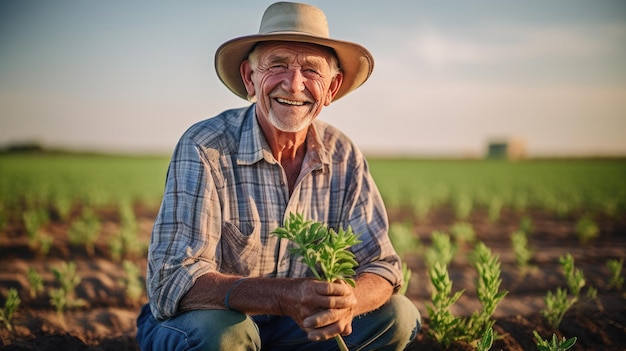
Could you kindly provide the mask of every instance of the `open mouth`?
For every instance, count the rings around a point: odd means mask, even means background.
[[[301,106],[305,105],[306,102],[302,101],[296,101],[280,98],[276,98],[276,101],[280,103],[280,104],[292,106]]]

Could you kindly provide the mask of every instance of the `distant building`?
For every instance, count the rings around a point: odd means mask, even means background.
[[[523,139],[517,138],[512,138],[508,139],[491,140],[488,144],[487,155],[485,156],[489,159],[495,159],[518,160],[525,159],[527,156],[526,143]]]

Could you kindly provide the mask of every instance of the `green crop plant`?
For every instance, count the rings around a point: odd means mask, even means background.
[[[58,314],[62,316],[64,311],[67,309],[81,307],[86,305],[86,301],[76,297],[75,289],[80,283],[82,279],[77,273],[75,262],[63,263],[52,269],[56,281],[59,285],[59,288],[53,289],[49,292],[51,305],[54,306]]]
[[[535,340],[536,345],[539,351],[564,351],[569,349],[573,347],[578,338],[574,337],[567,339],[564,336],[562,339],[558,339],[555,333],[552,334],[552,338],[549,342],[547,339],[543,339],[539,333],[535,330],[533,330],[533,333]]]
[[[319,222],[305,221],[303,215],[291,213],[289,218],[285,220],[284,226],[276,229],[271,233],[280,238],[289,240],[293,245],[290,249],[291,253],[301,258],[317,279],[329,282],[334,282],[338,280],[342,280],[354,287],[355,282],[353,277],[355,273],[354,269],[358,264],[353,253],[348,248],[361,242],[349,226],[347,229],[340,228],[336,231]],[[341,336],[337,334],[335,338],[341,351],[348,351],[347,347]]]
[[[478,341],[476,345],[476,351],[486,351],[490,350],[493,345],[494,335],[494,333],[493,328],[488,328],[483,334],[483,336]]]
[[[423,194],[412,197],[410,201],[413,212],[415,216],[418,220],[424,220],[432,209],[433,205],[431,197]]]
[[[501,273],[499,257],[493,253],[484,243],[479,242],[472,253],[472,259],[478,275],[476,282],[476,290],[477,296],[482,305],[482,310],[473,313],[464,323],[465,335],[469,342],[478,339],[485,330],[492,328],[495,322],[492,317],[498,305],[508,293],[508,291],[498,291],[502,282],[500,277]]]
[[[490,343],[484,338],[489,338],[485,334],[492,330],[495,321],[492,316],[497,306],[508,292],[499,290],[501,283],[499,258],[483,243],[479,241],[471,255],[471,259],[478,274],[476,282],[476,294],[483,307],[480,311],[476,311],[466,318],[462,318],[455,316],[451,313],[450,308],[463,294],[464,290],[452,294],[452,285],[446,265],[439,261],[435,261],[429,269],[429,275],[432,288],[432,303],[426,305],[430,320],[428,335],[446,348],[454,341],[460,340],[476,344],[480,344],[484,347],[491,347]]]
[[[532,235],[533,231],[534,231],[532,219],[528,216],[523,216],[520,220],[520,222],[518,226],[518,230],[522,231],[528,236]]]
[[[144,250],[145,246],[138,239],[139,226],[133,209],[129,201],[123,201],[120,205],[119,209],[120,219],[120,229],[117,235],[110,240],[109,247],[114,260],[119,261],[126,257],[133,257],[139,255]]]
[[[620,291],[622,290],[624,282],[624,277],[620,275],[623,269],[624,258],[618,260],[616,259],[609,259],[606,264],[611,274],[608,285],[609,288],[614,288]]]
[[[135,264],[130,261],[125,260],[122,264],[126,276],[123,282],[124,286],[126,295],[128,299],[132,305],[137,305],[139,302],[144,291],[144,285],[140,278],[142,276],[139,269]]]
[[[510,205],[514,208],[513,209],[519,213],[524,213],[526,210],[528,206],[529,199],[527,194],[523,192],[519,192],[517,193],[516,193],[512,200]]]
[[[24,225],[29,239],[34,237],[38,234],[39,230],[49,222],[49,217],[48,213],[45,208],[39,207],[34,207],[26,210],[22,215]]]
[[[403,283],[402,287],[398,290],[398,294],[405,295],[408,289],[410,281],[412,275],[412,271],[404,261],[402,264]]]
[[[596,222],[588,216],[584,216],[577,221],[575,228],[575,232],[580,242],[584,244],[596,238],[600,235],[600,231],[598,226]]]
[[[7,207],[4,203],[0,202],[0,234],[2,234],[4,229],[7,225],[9,221],[9,215]]]
[[[421,244],[416,234],[414,233],[412,225],[409,223],[403,223],[391,222],[389,230],[389,236],[394,248],[399,256],[403,259],[410,253],[417,253],[421,246]]]
[[[27,277],[29,284],[29,291],[31,299],[36,299],[38,295],[44,292],[44,282],[42,276],[38,273],[36,271],[33,267],[29,267],[27,273]]]
[[[495,223],[496,222],[500,219],[502,206],[503,206],[502,200],[498,197],[493,196],[489,201],[488,206],[488,218],[491,223]]]
[[[462,246],[466,243],[471,243],[475,242],[476,238],[475,231],[471,223],[463,221],[464,222],[458,222],[454,223],[450,229],[450,232],[456,243],[458,247]]]
[[[553,328],[557,329],[561,322],[565,314],[579,299],[581,290],[586,284],[584,276],[581,270],[575,268],[574,260],[570,253],[560,257],[559,262],[565,276],[566,284],[569,289],[557,288],[555,293],[548,291],[544,299],[546,306],[541,312],[544,317]],[[592,298],[596,291],[595,289],[591,289],[590,292]],[[568,297],[568,289],[570,294],[572,295]]]
[[[452,242],[449,235],[443,232],[439,231],[434,231],[431,236],[432,242],[430,247],[425,250],[425,257],[426,263],[428,267],[432,267],[436,261],[442,264],[447,266],[452,260],[456,254],[457,248]]]
[[[559,260],[560,265],[564,273],[565,279],[570,292],[576,300],[580,297],[580,292],[586,283],[583,273],[580,269],[575,268],[574,257],[569,253],[565,255],[560,257]]]
[[[551,327],[557,330],[565,314],[576,301],[574,299],[568,298],[567,290],[562,288],[557,288],[556,292],[548,291],[544,299],[546,306],[545,308],[541,310],[541,313]]]
[[[428,334],[431,337],[438,343],[448,347],[453,341],[457,340],[458,327],[463,320],[453,315],[449,308],[463,295],[464,291],[463,289],[452,294],[452,282],[449,276],[447,265],[435,260],[429,271],[429,275],[432,289],[431,298],[432,302],[426,306],[430,320]]]
[[[467,220],[472,212],[473,207],[473,203],[472,199],[469,195],[465,193],[461,193],[453,198],[453,206],[455,215],[457,220]]]
[[[81,216],[72,223],[69,229],[68,236],[69,242],[74,245],[83,245],[88,256],[94,256],[95,244],[100,234],[101,227],[101,223],[99,219],[95,214],[92,208],[88,207],[82,210]]]
[[[532,258],[533,254],[532,250],[528,246],[528,240],[526,232],[520,230],[516,230],[511,236],[512,249],[515,257],[516,264],[520,271],[525,272],[529,267],[529,263]]]
[[[7,329],[12,332],[13,330],[12,320],[14,315],[21,302],[17,290],[14,288],[9,288],[7,297],[5,301],[4,308],[0,310],[0,321],[2,321]]]
[[[42,231],[42,227],[46,225],[50,220],[47,210],[41,207],[37,206],[25,211],[22,215],[24,226],[26,230],[28,246],[43,256],[47,255],[53,243],[53,238],[44,234]]]
[[[51,200],[52,202],[52,206],[56,212],[58,216],[61,221],[66,221],[70,216],[73,206],[73,202],[71,198],[68,194],[64,193],[58,193],[53,196]]]

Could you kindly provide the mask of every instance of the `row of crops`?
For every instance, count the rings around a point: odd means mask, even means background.
[[[626,212],[626,161],[621,159],[591,160],[536,160],[517,162],[471,160],[370,159],[370,168],[390,212],[408,211],[415,221],[425,220],[429,214],[443,207],[452,209],[455,216],[449,234],[433,232],[430,248],[422,248],[433,287],[433,302],[429,307],[431,337],[444,345],[456,340],[475,340],[491,333],[493,309],[507,292],[500,290],[500,271],[498,259],[487,247],[476,245],[477,257],[483,257],[479,271],[490,276],[482,280],[492,283],[482,301],[488,308],[468,319],[450,315],[448,308],[458,297],[450,291],[451,282],[447,274],[447,266],[456,254],[450,239],[460,246],[462,239],[474,242],[471,225],[466,221],[474,211],[485,211],[491,221],[497,221],[504,208],[523,214],[537,210],[580,219],[581,225],[592,216],[619,220]],[[46,233],[50,223],[63,226],[70,246],[82,248],[87,256],[102,255],[123,263],[128,279],[125,289],[135,302],[143,293],[140,272],[126,258],[145,256],[146,240],[139,240],[137,209],[143,209],[154,215],[160,202],[169,158],[65,154],[0,154],[0,237],[27,234],[29,249],[45,257],[53,239]],[[570,293],[563,289],[547,295],[545,313],[556,331],[565,311],[579,299],[582,276],[570,286]],[[70,286],[64,290],[50,290],[51,303],[60,313],[71,305],[72,291],[80,281],[73,266],[55,267],[55,286]],[[521,270],[527,269],[532,253],[528,246],[529,224],[520,223],[520,230],[510,236],[516,261]],[[399,248],[419,248],[409,224],[391,222],[390,235]],[[114,232],[106,233],[107,252],[94,253],[94,246],[102,233],[104,216],[116,223]],[[610,260],[612,276],[609,286],[622,288],[622,260]],[[39,272],[29,272],[31,299],[43,290]],[[574,273],[573,264],[565,256],[561,259],[570,269],[563,268],[566,277]],[[406,288],[412,273],[405,267]]]
[[[505,206],[522,212],[528,209],[539,209],[561,214],[576,212],[590,212],[616,216],[626,211],[626,161],[621,159],[609,160],[545,160],[517,162],[438,160],[371,159],[370,164],[371,171],[390,210],[402,207],[412,208],[418,219],[437,207],[450,205],[461,220],[477,208],[485,208],[494,213]],[[0,212],[6,217],[9,212],[44,206],[62,212],[76,203],[99,207],[114,206],[122,202],[139,203],[148,208],[156,208],[161,198],[168,161],[168,157],[134,157],[79,155],[0,155]]]
[[[496,213],[505,206],[521,212],[531,209],[543,210],[562,215],[574,212],[591,212],[615,216],[626,211],[626,161],[621,159],[605,160],[541,160],[518,162],[460,160],[416,160],[376,159],[370,161],[371,171],[389,208],[407,207],[412,209],[418,218],[435,208],[447,205],[453,206],[458,219],[463,219],[476,208],[488,209],[490,213]]]

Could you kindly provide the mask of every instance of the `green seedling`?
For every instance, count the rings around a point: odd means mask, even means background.
[[[476,345],[476,350],[479,351],[486,351],[490,350],[493,345],[494,335],[494,333],[493,328],[488,328],[483,334],[483,335]]]
[[[430,319],[428,334],[437,342],[447,347],[454,341],[461,340],[473,343],[482,343],[486,348],[488,336],[484,335],[492,328],[496,321],[491,318],[498,304],[506,295],[508,291],[498,291],[502,282],[500,278],[500,264],[498,259],[484,243],[479,242],[471,254],[471,259],[478,274],[476,282],[476,295],[483,306],[482,310],[474,312],[470,317],[466,318],[455,317],[450,311],[450,307],[463,295],[464,290],[451,294],[452,286],[447,267],[437,260],[429,270],[432,287],[432,304],[426,306]]]
[[[479,242],[472,253],[475,268],[478,274],[478,278],[476,282],[476,290],[477,296],[483,307],[481,311],[474,312],[465,323],[465,337],[470,341],[478,339],[484,331],[493,327],[495,321],[491,318],[500,302],[501,302],[509,291],[498,291],[502,282],[500,277],[501,273],[499,259],[484,243]]]
[[[355,282],[353,277],[355,274],[355,268],[358,264],[354,254],[348,248],[361,242],[349,227],[345,230],[341,228],[336,231],[319,222],[305,221],[303,215],[290,213],[289,218],[285,220],[284,227],[278,228],[271,233],[280,238],[289,240],[293,245],[290,249],[291,253],[301,258],[317,279],[329,282],[334,282],[341,279],[355,288]],[[349,351],[341,335],[337,334],[335,338],[341,351]]]
[[[51,198],[52,205],[58,216],[61,221],[67,221],[70,216],[72,210],[73,204],[72,200],[68,194],[56,194]]]
[[[518,268],[523,272],[527,270],[529,266],[529,262],[532,258],[533,253],[528,246],[528,240],[526,232],[521,230],[517,230],[511,235],[511,239],[512,247],[515,258],[516,263]]]
[[[430,321],[428,333],[435,341],[447,347],[457,338],[457,329],[462,320],[451,313],[450,308],[463,294],[464,290],[458,291],[452,295],[452,285],[446,265],[436,260],[429,270],[429,275],[432,288],[432,292],[431,296],[432,304],[426,304]]]
[[[438,231],[434,231],[432,234],[432,243],[430,247],[426,249],[425,254],[425,258],[427,266],[432,267],[436,261],[447,266],[452,260],[458,248],[452,243],[448,234]]]
[[[567,289],[557,288],[556,292],[548,291],[544,299],[546,305],[545,309],[541,310],[541,313],[547,321],[549,325],[557,330],[565,314],[573,305],[576,301],[573,299],[568,298]]]
[[[131,304],[136,305],[138,304],[144,291],[144,285],[140,278],[141,276],[139,268],[135,264],[130,261],[125,260],[122,264],[126,277],[123,281],[124,286],[126,294]]]
[[[403,280],[403,284],[401,288],[397,292],[402,295],[406,295],[409,285],[412,274],[412,270],[409,268],[407,264],[403,262],[402,265]]]
[[[559,257],[559,262],[564,273],[568,289],[558,288],[555,293],[548,291],[545,298],[546,308],[540,312],[553,328],[557,329],[561,322],[565,314],[575,303],[579,301],[581,289],[586,285],[584,276],[581,270],[575,268],[573,257],[569,254]],[[590,297],[598,293],[594,288],[588,291]],[[571,295],[572,296],[568,296],[568,290]]]
[[[38,295],[44,292],[44,282],[42,276],[36,272],[34,268],[30,267],[27,272],[27,277],[29,284],[29,291],[31,299],[36,299]]]
[[[528,216],[523,216],[520,221],[518,228],[518,230],[523,231],[526,235],[530,235],[533,233],[534,229],[533,222],[532,224],[532,219]]]
[[[13,331],[12,321],[14,314],[18,307],[21,301],[15,288],[9,288],[7,298],[4,305],[4,308],[0,310],[0,319],[4,324],[9,331]]]
[[[35,207],[27,210],[22,214],[23,221],[29,241],[34,239],[38,235],[39,229],[49,222],[49,217],[48,212],[43,208],[39,207]]]
[[[24,212],[22,216],[24,225],[26,230],[28,246],[33,250],[37,250],[38,253],[44,256],[49,252],[53,242],[53,238],[42,233],[42,227],[46,225],[50,220],[47,210],[40,207],[35,207]]]
[[[467,222],[457,222],[450,227],[450,232],[456,243],[460,247],[467,243],[471,243],[475,242],[476,238],[475,231],[471,223]]]
[[[584,244],[598,237],[600,232],[599,228],[595,221],[590,218],[586,216],[576,222],[575,232],[580,242]]]
[[[420,249],[421,244],[416,234],[414,233],[412,225],[409,223],[391,223],[389,230],[389,236],[394,248],[396,252],[401,258],[405,258],[406,254],[415,253]]]
[[[101,227],[101,223],[100,221],[91,208],[85,208],[80,217],[72,223],[69,229],[68,236],[69,242],[74,245],[83,245],[86,252],[90,257],[94,255],[95,242],[100,234]]]
[[[7,225],[9,222],[9,212],[6,207],[1,201],[0,204],[0,235],[2,235],[4,229]]]
[[[410,202],[415,216],[418,220],[424,220],[433,207],[432,199],[430,197],[423,194],[419,194],[421,195],[412,197]]]
[[[116,236],[109,242],[109,246],[112,258],[116,261],[122,260],[123,258],[134,257],[138,255],[144,250],[145,246],[138,240],[139,226],[135,214],[130,203],[126,201],[120,204],[120,220],[121,218],[120,230]]]
[[[536,345],[539,351],[564,351],[569,349],[573,347],[577,340],[576,336],[568,339],[564,337],[559,340],[554,332],[553,332],[551,341],[542,338],[536,330],[533,330],[533,333],[535,340]]]
[[[58,314],[62,316],[65,309],[81,307],[86,305],[86,301],[76,297],[75,288],[80,284],[81,280],[80,276],[76,273],[76,266],[75,262],[64,262],[52,270],[56,281],[59,285],[59,288],[50,290],[50,302],[55,307]]]
[[[454,208],[456,219],[463,221],[468,219],[472,211],[473,207],[473,202],[471,197],[467,194],[463,193],[464,194],[460,194],[454,198],[453,206]]]
[[[494,197],[490,199],[488,206],[488,218],[491,223],[495,223],[496,222],[500,219],[502,206],[503,206],[502,201],[499,197]]]
[[[586,282],[583,273],[580,269],[576,269],[574,263],[574,258],[569,253],[559,258],[559,262],[564,273],[566,280],[570,293],[574,296],[576,300],[579,298],[581,289],[585,286]]]
[[[607,262],[607,266],[611,273],[611,276],[608,285],[609,288],[614,288],[620,291],[622,290],[624,282],[624,278],[621,274],[623,267],[624,260],[623,258],[619,260],[615,259],[609,259]]]

